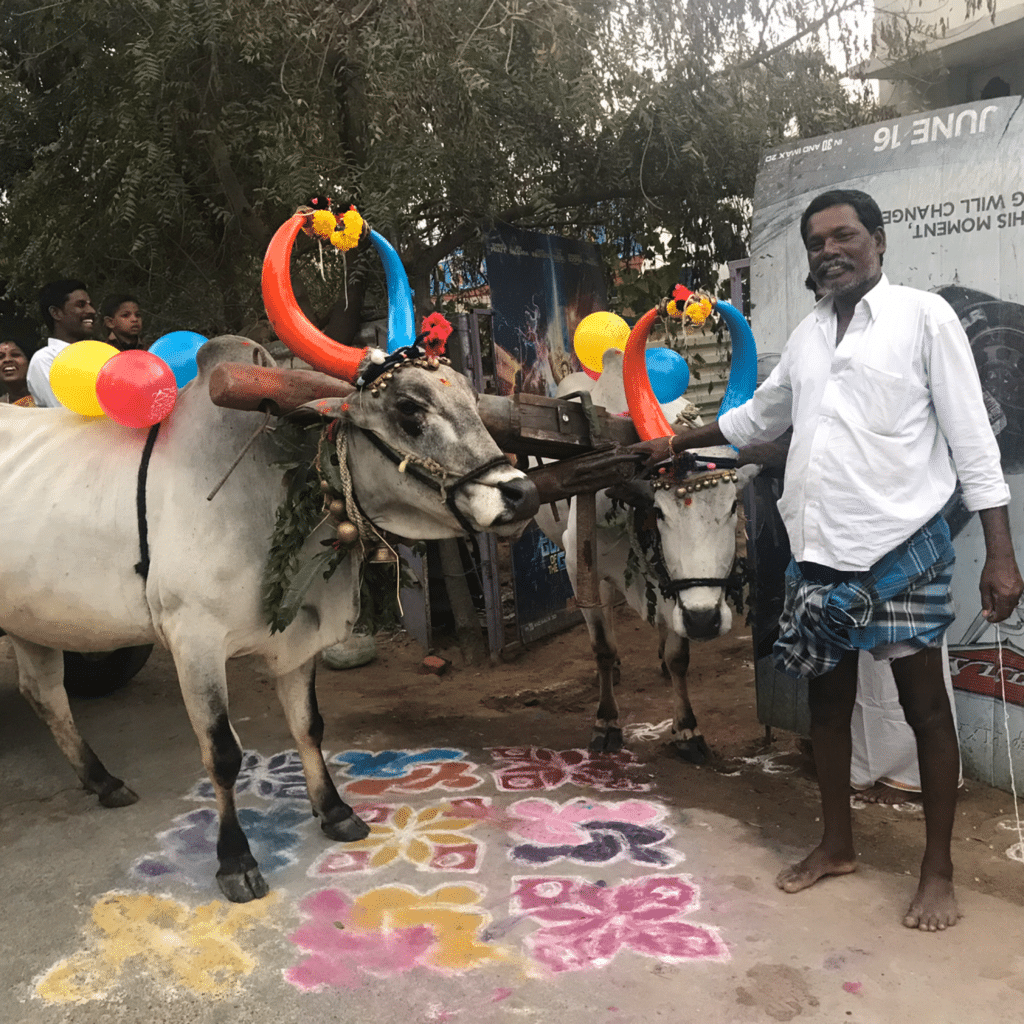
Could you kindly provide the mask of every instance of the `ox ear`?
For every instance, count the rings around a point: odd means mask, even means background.
[[[332,397],[318,399],[304,404],[286,415],[286,419],[309,422],[316,420],[346,420],[349,415],[349,403],[347,397]]]
[[[276,366],[275,360],[263,346],[248,338],[234,335],[222,335],[211,339],[201,346],[197,354],[197,364],[200,378],[206,380],[216,366],[224,362],[230,362],[272,367]]]
[[[741,492],[745,487],[749,483],[758,475],[762,467],[757,464],[746,464],[736,468],[736,484],[737,490]]]
[[[614,484],[606,490],[607,496],[613,500],[639,508],[650,507],[654,506],[654,488],[649,480],[641,479],[635,479]]]

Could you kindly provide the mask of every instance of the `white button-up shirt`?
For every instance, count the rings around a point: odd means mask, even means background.
[[[775,439],[792,425],[793,437],[787,460],[784,492],[778,504],[795,558],[850,571],[863,571],[914,533],[944,507],[960,477],[965,505],[971,511],[1008,504],[1009,497],[970,345],[953,309],[939,295],[889,284],[885,276],[858,304],[842,341],[836,347],[837,319],[831,297],[826,296],[794,330],[775,369],[749,402],[724,414],[718,422],[723,434],[737,447]]]
[[[52,391],[49,381],[49,374],[53,363],[59,353],[68,347],[68,343],[50,336],[46,347],[38,350],[31,358],[26,377],[26,383],[30,393],[38,407],[60,407],[61,404]]]

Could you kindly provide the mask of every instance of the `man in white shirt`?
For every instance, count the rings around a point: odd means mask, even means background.
[[[811,276],[827,293],[793,332],[776,368],[745,405],[728,412],[715,424],[636,446],[652,463],[687,449],[729,443],[740,446],[769,441],[793,427],[780,508],[794,557],[787,572],[787,597],[774,658],[783,671],[808,677],[813,745],[823,812],[823,840],[803,861],[782,871],[776,882],[785,892],[798,892],[826,876],[850,873],[857,867],[849,799],[852,712],[856,696],[858,649],[890,661],[901,703],[916,738],[926,822],[926,843],[918,888],[902,923],[931,932],[954,925],[959,917],[952,881],[951,840],[959,770],[956,732],[942,674],[942,636],[953,617],[949,587],[953,557],[949,532],[940,512],[960,478],[966,507],[981,517],[987,549],[980,584],[982,612],[991,623],[1003,620],[1015,609],[1024,587],[1014,556],[1006,510],[1009,497],[969,343],[953,310],[939,295],[889,284],[881,270],[886,244],[881,211],[864,192],[837,189],[814,198],[800,220]]]
[[[48,283],[39,292],[39,308],[49,332],[48,344],[36,352],[31,359],[27,376],[28,388],[38,407],[59,407],[60,403],[50,387],[49,378],[50,369],[58,354],[70,344],[92,338],[96,315],[84,283],[73,279],[61,279]]]

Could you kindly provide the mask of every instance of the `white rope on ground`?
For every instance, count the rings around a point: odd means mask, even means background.
[[[996,636],[998,648],[999,666],[999,674],[1003,708],[1003,718],[1012,794],[1013,795],[1015,823],[1018,841],[1007,850],[1007,855],[1010,859],[1024,863],[1024,827],[1020,815],[1018,793],[1016,784],[1013,755],[1011,741],[1008,708],[1006,694],[1001,630],[996,624]]]

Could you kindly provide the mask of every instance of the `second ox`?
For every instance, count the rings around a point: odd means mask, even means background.
[[[599,583],[599,602],[582,607],[597,664],[600,695],[590,750],[617,752],[624,742],[613,685],[618,681],[619,663],[612,606],[620,593],[632,609],[660,630],[662,660],[673,687],[672,742],[684,760],[702,764],[710,753],[691,705],[687,684],[690,640],[709,640],[727,633],[733,624],[727,597],[740,598],[743,581],[735,571],[738,493],[757,467],[739,467],[733,448],[701,449],[638,480],[597,492],[594,557]],[[643,441],[673,433],[668,417],[686,411],[691,417],[697,410],[683,398],[662,408],[653,394],[643,357],[650,327],[658,311],[653,309],[633,329],[625,353],[607,352],[599,380],[583,382],[579,373],[561,385],[562,392],[587,387],[594,403],[615,415],[629,412]],[[756,387],[756,350],[748,325],[736,308],[720,301],[716,307],[729,326],[733,347],[730,378],[720,411],[746,402]],[[582,567],[577,564],[580,497],[557,505],[558,519],[547,505],[537,515],[538,525],[552,541],[565,548],[567,571],[578,596]],[[700,421],[684,417],[677,421],[681,430]]]

